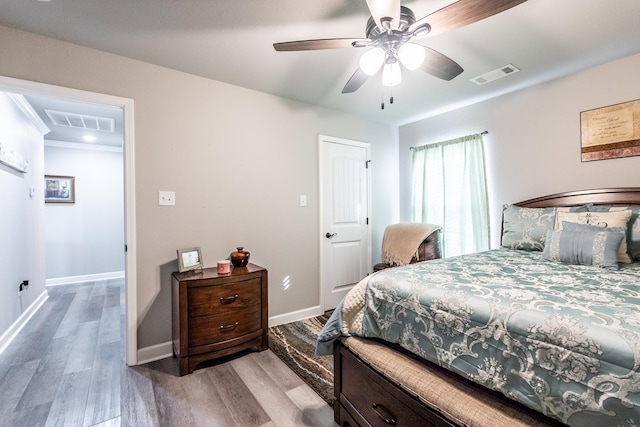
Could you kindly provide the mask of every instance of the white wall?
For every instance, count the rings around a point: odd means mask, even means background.
[[[22,112],[15,103],[7,94],[0,92],[0,142],[11,147],[29,162],[27,173],[22,173],[0,163],[0,336],[4,333],[34,302],[45,290],[44,253],[43,225],[44,221],[43,198],[43,136],[34,124]],[[29,280],[29,288],[18,296],[18,285],[24,280]],[[30,195],[30,187],[34,187],[36,192],[32,198]]]
[[[46,279],[63,278],[124,271],[124,210],[123,155],[121,150],[117,152],[44,145],[45,174],[75,176],[75,204],[49,203],[45,205],[46,257]]]
[[[400,127],[400,187],[401,218],[408,220],[411,214],[411,152],[409,147],[453,138],[486,130],[490,133],[485,138],[486,144],[492,239],[492,246],[496,248],[499,244],[502,205],[552,193],[604,187],[640,186],[640,156],[581,163],[580,144],[580,112],[640,98],[640,55],[635,55],[600,66],[560,79],[404,126]]]
[[[135,160],[136,174],[138,345],[140,348],[170,341],[170,272],[176,270],[176,248],[201,246],[205,266],[213,266],[218,259],[226,257],[236,246],[243,245],[251,252],[251,261],[269,269],[269,315],[274,316],[319,305],[319,244],[321,232],[318,228],[318,134],[369,142],[372,147],[372,220],[374,263],[378,257],[382,232],[386,224],[398,219],[397,128],[370,122],[345,114],[249,90],[0,26],[0,75],[113,95],[133,99],[135,111]],[[176,207],[158,206],[158,190],[176,191]],[[308,207],[297,206],[300,193],[308,195]],[[288,275],[292,284],[286,291],[281,283]]]

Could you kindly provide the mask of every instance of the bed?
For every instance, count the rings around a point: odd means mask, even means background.
[[[317,354],[334,353],[335,421],[342,426],[372,425],[443,426],[640,426],[640,234],[640,188],[615,188],[561,193],[504,206],[502,247],[481,253],[424,262],[375,272],[354,287],[340,304],[318,338]]]

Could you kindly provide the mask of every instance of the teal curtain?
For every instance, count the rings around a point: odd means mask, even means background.
[[[489,215],[483,138],[480,133],[448,141],[416,147],[413,151],[413,166],[412,221],[441,225],[443,229],[443,250],[446,257],[488,250],[490,243]]]

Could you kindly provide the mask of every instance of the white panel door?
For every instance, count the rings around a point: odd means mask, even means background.
[[[370,263],[370,243],[368,221],[369,192],[367,162],[369,157],[369,144],[324,136],[320,136],[319,142],[320,160],[321,258],[321,275],[322,305],[324,310],[333,309],[353,286],[368,274]]]

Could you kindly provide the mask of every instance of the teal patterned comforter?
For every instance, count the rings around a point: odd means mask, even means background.
[[[495,390],[544,414],[573,426],[640,426],[640,263],[623,265],[616,271],[587,266],[577,266],[541,261],[539,252],[499,249],[480,253],[420,263],[381,271],[370,276],[354,287],[336,310],[318,339],[316,351],[320,354],[331,353],[333,341],[340,335],[354,335],[379,339],[398,344],[410,351],[488,388]]]

